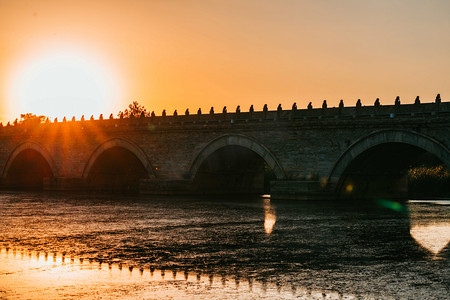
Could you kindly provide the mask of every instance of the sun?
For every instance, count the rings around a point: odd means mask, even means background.
[[[12,78],[8,98],[8,109],[11,116],[19,117],[22,113],[31,113],[61,119],[65,116],[69,120],[73,115],[78,119],[83,115],[87,117],[93,115],[97,118],[99,114],[113,113],[119,106],[119,85],[112,71],[107,68],[99,59],[82,51],[76,51],[68,49],[60,49],[36,55],[20,64]]]

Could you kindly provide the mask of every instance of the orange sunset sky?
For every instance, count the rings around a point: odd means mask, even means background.
[[[281,103],[287,110],[295,100],[299,108],[305,108],[310,100],[316,108],[327,98],[328,106],[336,106],[341,98],[346,105],[353,106],[359,97],[364,105],[371,105],[378,96],[383,104],[393,104],[396,95],[400,96],[402,103],[412,103],[418,94],[423,101],[431,102],[439,92],[445,102],[450,96],[450,0],[380,0],[302,1],[226,0],[222,1],[132,0],[87,1],[81,0],[0,0],[0,121],[5,123],[28,112],[60,118],[85,115],[116,114],[135,99],[159,116],[165,107],[170,115],[175,108],[182,114],[187,107],[194,114],[200,106],[205,113],[212,105],[219,112],[225,104],[231,112],[238,104],[244,112],[252,103],[258,111],[266,102],[271,110]]]

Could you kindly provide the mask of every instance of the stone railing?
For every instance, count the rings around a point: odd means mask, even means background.
[[[139,117],[115,117],[112,113],[108,118],[104,118],[101,114],[97,120],[92,115],[88,120],[83,116],[80,120],[76,120],[73,116],[69,122],[64,116],[63,120],[54,119],[53,122],[48,119],[42,123],[30,120],[20,123],[16,120],[11,124],[9,121],[6,125],[0,124],[0,130],[8,128],[31,127],[46,124],[73,124],[102,123],[106,126],[110,125],[117,126],[118,123],[129,124],[140,124],[147,123],[166,124],[224,122],[230,123],[247,121],[288,121],[302,119],[346,118],[371,117],[378,117],[393,118],[401,116],[410,116],[410,117],[431,115],[450,115],[450,102],[442,102],[439,93],[435,101],[430,103],[421,103],[419,97],[417,97],[414,104],[401,104],[398,96],[396,99],[394,105],[381,105],[377,98],[372,106],[363,106],[358,98],[355,106],[346,107],[343,101],[340,102],[338,107],[328,107],[325,99],[321,108],[313,108],[310,102],[307,108],[301,109],[298,108],[295,102],[290,109],[286,110],[279,105],[276,110],[268,110],[268,106],[264,105],[262,111],[255,111],[252,105],[247,112],[242,112],[239,105],[234,112],[229,112],[226,106],[219,112],[215,111],[213,107],[207,113],[202,113],[200,109],[193,115],[187,109],[184,114],[178,114],[176,109],[173,114],[168,115],[164,109],[160,116],[153,112],[146,114],[142,113]]]

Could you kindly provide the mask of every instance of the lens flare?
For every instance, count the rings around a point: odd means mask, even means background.
[[[352,184],[348,184],[345,189],[347,193],[348,192],[349,193],[353,191],[353,185]]]
[[[376,199],[375,201],[379,206],[395,211],[404,213],[408,211],[407,210],[405,206],[397,202],[383,199]]]

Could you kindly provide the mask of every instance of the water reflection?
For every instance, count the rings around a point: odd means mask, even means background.
[[[418,243],[431,252],[435,255],[439,253],[447,246],[450,241],[450,222],[445,224],[432,225],[422,226],[412,226],[410,231],[411,235]]]
[[[264,226],[265,231],[267,235],[270,235],[272,232],[276,222],[276,212],[275,207],[271,204],[270,199],[264,199],[264,209],[265,213]]]
[[[438,201],[410,201],[409,209],[410,221],[410,233],[414,240],[430,252],[436,257],[446,248],[450,241],[450,201],[440,200]],[[436,207],[440,207],[437,210]]]
[[[433,298],[445,298],[448,292],[448,248],[437,240],[446,233],[450,219],[450,207],[408,202],[400,209],[385,201],[366,205],[359,203],[304,201],[278,201],[267,199],[244,199],[166,198],[76,196],[66,197],[42,195],[13,194],[0,196],[0,247],[5,247],[0,256],[0,291],[7,291],[6,297],[16,295],[17,291],[44,290],[60,291],[51,298],[74,298],[100,294],[106,298],[186,298],[314,298],[321,299],[348,298],[415,298],[419,295],[428,295]],[[58,281],[59,273],[67,274],[68,287],[67,292]],[[42,286],[30,285],[34,277],[46,278]],[[431,236],[428,230],[435,234],[429,247],[424,240]],[[21,291],[22,298],[35,298],[37,294],[29,295]],[[427,247],[435,254],[429,255],[424,251]],[[14,283],[15,289],[9,287],[8,282]],[[260,228],[264,217],[264,231]]]
[[[128,273],[123,272],[124,267],[120,264],[110,263],[108,269],[101,269],[101,261],[90,264],[83,264],[83,259],[66,257],[61,253],[52,252],[47,255],[51,259],[46,260],[39,251],[19,250],[25,256],[20,258],[14,256],[7,248],[0,248],[0,292],[13,295],[20,298],[46,299],[51,298],[73,298],[100,295],[104,298],[135,298],[160,298],[175,298],[211,296],[213,298],[234,298],[238,296],[242,298],[269,298],[286,299],[306,297],[316,299],[356,299],[355,295],[343,294],[333,291],[323,291],[315,289],[309,289],[294,284],[288,285],[277,282],[258,281],[251,277],[241,278],[223,274],[219,275],[171,270],[172,275],[169,279],[166,274],[169,270],[126,267]]]

